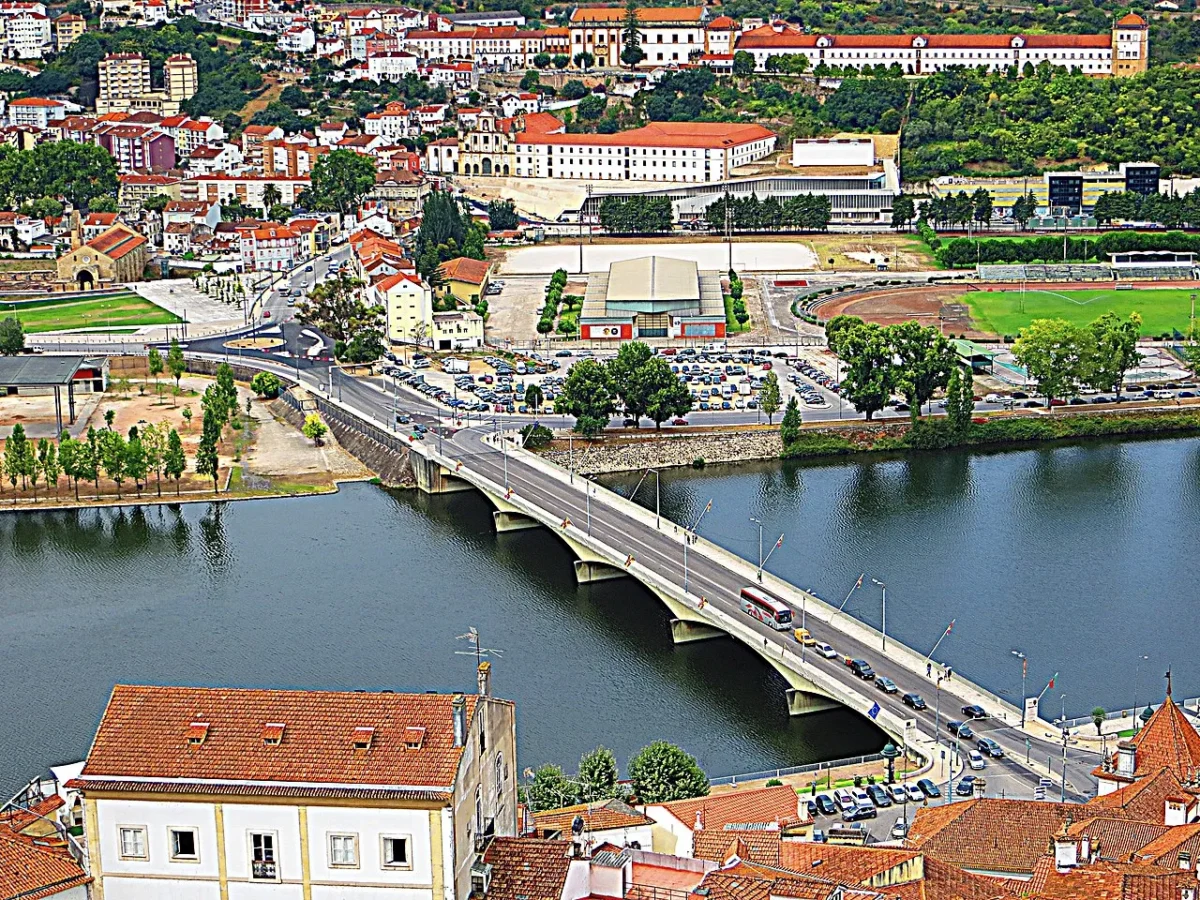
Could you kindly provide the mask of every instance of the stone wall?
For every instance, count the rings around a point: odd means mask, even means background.
[[[575,440],[574,457],[576,471],[585,474],[597,474],[657,467],[690,466],[698,457],[708,463],[724,463],[779,458],[782,446],[778,430],[767,431],[665,434],[658,438],[643,438],[616,443],[610,441],[590,442]],[[541,454],[548,460],[566,468],[570,465],[570,451],[556,447]]]

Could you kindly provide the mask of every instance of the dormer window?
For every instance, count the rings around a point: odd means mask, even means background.
[[[209,728],[209,723],[205,722],[193,721],[189,726],[187,734],[187,742],[189,746],[200,746],[206,740]]]
[[[355,727],[353,735],[353,746],[355,750],[368,750],[372,742],[375,728],[371,727]]]
[[[406,748],[416,750],[422,747],[426,732],[426,728],[421,726],[410,726],[405,729],[404,737],[404,741]]]
[[[281,742],[285,728],[285,723],[267,723],[263,726],[262,733],[262,740],[265,746],[278,746]]]

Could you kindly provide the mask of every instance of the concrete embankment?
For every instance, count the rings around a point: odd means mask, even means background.
[[[702,432],[653,435],[590,442],[575,440],[573,457],[575,471],[585,474],[598,474],[643,469],[647,467],[670,467],[689,466],[701,458],[706,464],[739,462],[751,460],[778,459],[782,450],[778,429],[771,430]],[[572,454],[564,441],[556,441],[550,448],[540,454],[549,461],[566,468],[572,466]]]

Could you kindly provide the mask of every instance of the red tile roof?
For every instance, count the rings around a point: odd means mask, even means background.
[[[210,779],[237,782],[275,782],[286,788],[297,782],[320,788],[448,789],[452,784],[463,750],[453,746],[452,695],[225,689],[117,685],[112,693],[81,778]],[[350,737],[353,727],[375,727],[375,734],[370,751],[354,750]],[[265,746],[260,732],[267,722],[286,724],[284,736],[279,746]],[[417,724],[428,731],[421,750],[406,749],[403,738],[405,728]],[[190,745],[185,737],[191,722],[209,722],[208,734],[202,744]],[[465,696],[468,720],[474,714],[476,696]]]
[[[492,841],[484,855],[484,862],[492,866],[491,882],[487,900],[561,900],[570,864],[571,841],[524,838],[499,837]]]
[[[1165,767],[1170,767],[1181,780],[1190,777],[1200,765],[1200,735],[1169,695],[1132,740],[1135,750],[1135,778]]]
[[[385,277],[374,285],[380,291],[385,293],[397,285],[403,282],[409,282],[419,286],[422,284],[420,278],[407,272],[401,272]]]
[[[484,283],[490,270],[490,264],[485,261],[477,260],[465,257],[459,257],[444,262],[440,268],[443,276],[446,280],[478,285]]]
[[[62,102],[40,97],[32,97],[15,100],[10,102],[8,106],[25,107],[41,107],[48,108],[65,106]]]
[[[1122,817],[1161,822],[1165,808],[1165,800],[1180,793],[1183,789],[1181,780],[1171,768],[1163,767],[1159,772],[1145,776],[1112,792],[1090,799],[1086,806],[1095,810],[1105,810],[1113,815],[1117,810]]]
[[[148,242],[146,238],[121,225],[115,225],[85,245],[90,248],[105,255],[114,260],[120,259]]]
[[[563,131],[565,127],[564,123],[550,112],[535,112],[524,115],[524,134],[548,134]]]
[[[90,883],[92,880],[71,857],[45,849],[4,829],[0,829],[0,900],[34,900]]]
[[[1117,20],[1116,25],[1119,27],[1144,27],[1148,24],[1145,19],[1136,13],[1128,13]]]
[[[736,21],[728,16],[721,15],[711,20],[706,27],[709,30],[736,30]]]
[[[582,820],[587,831],[599,831],[652,825],[653,820],[619,800],[614,799],[599,803],[587,803],[541,811],[533,814],[533,822],[538,831],[543,834],[555,832],[570,836],[573,821],[578,815]]]
[[[720,829],[731,823],[742,824],[784,822],[795,822],[801,819],[799,799],[794,788],[784,785],[774,787],[750,790],[740,790],[661,804],[661,808],[668,812],[687,827],[694,826],[698,813],[705,829]]]
[[[750,124],[655,122],[640,128],[614,134],[530,134],[524,131],[516,136],[517,144],[551,144],[589,146],[605,146],[670,148],[723,149],[773,137],[773,133],[759,125]]]
[[[917,810],[906,843],[907,847],[923,850],[926,854],[961,868],[1018,874],[1031,872],[1039,858],[1049,850],[1053,834],[1060,829],[1066,818],[1081,809],[1078,805],[993,798],[978,798],[952,804],[924,807]]]
[[[830,844],[788,841],[781,846],[779,866],[799,872],[810,872],[819,867],[821,877],[849,884],[864,884],[876,876],[898,868],[920,857],[921,853],[915,850],[892,848],[875,848],[834,845]],[[911,878],[889,878],[888,883],[911,880]]]
[[[637,16],[639,21],[646,24],[661,23],[699,24],[704,14],[704,7],[642,7],[637,9]],[[593,23],[608,23],[623,22],[626,14],[624,6],[612,7],[578,7],[572,13],[570,21],[574,25],[583,25]]]

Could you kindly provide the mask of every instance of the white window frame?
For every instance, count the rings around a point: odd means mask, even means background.
[[[147,827],[138,825],[118,825],[118,852],[121,859],[128,860],[149,861],[149,852]],[[140,832],[143,852],[139,854],[133,854],[127,853],[124,835],[126,831]]]
[[[380,866],[386,870],[413,870],[413,840],[411,835],[403,834],[380,834]],[[387,846],[389,841],[395,840],[405,841],[407,845],[407,862],[403,863],[388,862]]]
[[[200,852],[199,829],[191,826],[168,826],[168,853],[170,862],[195,863],[200,863]],[[193,839],[194,853],[190,855],[180,855],[176,853],[175,834],[184,832],[191,833]]]
[[[248,880],[253,883],[277,883],[281,881],[281,864],[279,856],[279,832],[272,830],[247,830],[247,845]],[[254,857],[254,836],[270,836],[272,840],[272,849],[276,874],[274,878],[256,878],[253,873]]]
[[[356,833],[332,832],[327,834],[327,849],[330,868],[351,869],[360,869],[359,835]],[[340,862],[335,859],[334,841],[338,839],[350,840],[353,860],[349,862]]]

